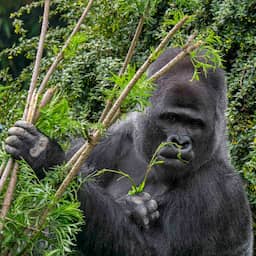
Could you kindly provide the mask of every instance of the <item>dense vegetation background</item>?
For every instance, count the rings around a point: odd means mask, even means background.
[[[148,55],[151,47],[155,47],[164,33],[169,30],[180,15],[185,14],[193,15],[193,19],[171,43],[174,47],[181,43],[185,36],[196,28],[202,35],[206,31],[212,31],[220,39],[213,42],[215,48],[220,50],[227,79],[229,105],[227,114],[229,133],[229,145],[231,161],[244,179],[253,212],[256,214],[256,72],[256,0],[230,0],[226,1],[212,0],[203,1],[169,0],[151,0],[153,6],[147,19],[134,56],[131,63],[135,66],[139,66]],[[118,1],[96,0],[80,32],[74,39],[65,55],[65,59],[50,81],[50,86],[56,86],[58,90],[57,95],[53,102],[43,113],[37,125],[49,135],[60,138],[63,146],[67,146],[66,139],[78,132],[83,133],[89,124],[97,119],[104,105],[105,89],[112,85],[108,78],[118,73],[130,44],[140,16],[144,9],[145,1]],[[1,141],[6,135],[7,129],[17,120],[21,118],[36,52],[42,12],[42,1],[16,0],[14,1],[0,1],[0,117]],[[77,1],[69,0],[52,0],[49,28],[42,66],[42,76],[51,63],[53,58],[61,47],[64,39],[68,36],[87,2],[82,0]],[[56,255],[67,255],[68,250],[60,253],[56,248]],[[27,176],[20,174],[20,180],[27,181]],[[78,212],[74,219],[80,219]],[[77,232],[77,225],[73,231]],[[68,238],[73,239],[72,235]]]

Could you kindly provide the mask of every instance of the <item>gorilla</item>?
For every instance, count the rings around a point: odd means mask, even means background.
[[[253,244],[251,213],[241,180],[229,162],[226,143],[226,127],[224,114],[226,107],[226,91],[223,71],[219,69],[208,71],[207,76],[201,73],[199,81],[191,80],[194,70],[190,57],[188,55],[170,71],[158,79],[155,83],[156,88],[150,99],[150,105],[142,112],[130,113],[126,119],[115,124],[108,130],[105,136],[97,146],[81,169],[81,175],[86,175],[94,171],[104,169],[120,170],[129,174],[138,185],[142,180],[148,164],[159,145],[163,142],[169,142],[157,152],[157,157],[162,163],[153,167],[148,178],[144,191],[134,196],[127,195],[131,185],[127,179],[120,179],[116,173],[107,173],[99,177],[94,181],[83,184],[79,191],[80,206],[85,215],[86,224],[78,236],[78,247],[83,255],[128,256],[251,256]],[[44,177],[46,171],[52,167],[68,160],[71,156],[83,144],[83,139],[74,139],[72,149],[65,154],[57,143],[40,132],[33,125],[19,120],[9,131],[9,136],[6,140],[6,151],[16,158],[26,160],[40,178]],[[181,49],[168,49],[150,66],[147,76],[151,76],[160,69],[179,53]]]

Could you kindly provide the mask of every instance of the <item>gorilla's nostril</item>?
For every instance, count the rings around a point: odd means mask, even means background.
[[[187,151],[192,149],[192,143],[190,137],[186,135],[172,135],[168,137],[167,141],[173,144],[172,145],[172,146],[182,151]]]

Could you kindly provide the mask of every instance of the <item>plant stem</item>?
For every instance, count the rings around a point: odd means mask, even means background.
[[[58,54],[52,64],[45,76],[38,90],[38,93],[41,94],[45,88],[45,87],[49,80],[51,76],[55,70],[59,63],[63,58],[64,56],[64,52],[67,48],[72,38],[79,30],[82,24],[90,9],[92,5],[94,0],[90,0],[87,6],[79,19],[72,32],[66,41],[60,52]]]
[[[121,69],[120,70],[118,75],[120,76],[124,74],[131,59],[134,53],[134,50],[138,41],[140,34],[141,34],[145,18],[145,16],[146,10],[145,12],[140,19],[138,24],[132,41],[126,56],[125,60]],[[111,108],[112,104],[112,99],[109,99],[105,107],[99,120],[100,124],[102,122]],[[113,89],[114,89],[118,86],[115,85]]]
[[[34,67],[31,81],[27,98],[26,106],[24,111],[23,118],[25,121],[27,116],[27,115],[30,108],[30,104],[32,96],[35,90],[37,81],[38,79],[40,67],[40,64],[43,52],[44,44],[45,39],[48,26],[48,21],[50,5],[50,0],[45,0],[44,10],[42,26],[40,36],[38,47],[38,51],[37,51],[35,63]]]
[[[0,182],[0,194],[4,186],[5,182],[8,177],[13,165],[13,160],[14,159],[10,158],[9,159],[1,177]]]
[[[3,171],[4,171],[5,167],[5,162],[6,164],[5,160],[3,160],[0,167],[0,179]]]
[[[14,163],[14,169],[13,167],[12,174],[10,180],[9,186],[8,186],[4,200],[1,211],[0,216],[0,217],[2,220],[0,224],[0,230],[4,229],[3,228],[3,221],[7,215],[8,211],[10,207],[14,192],[15,187],[16,185],[17,179],[17,175],[18,169],[19,167],[17,162]]]
[[[35,99],[34,107],[31,108],[30,116],[30,120],[32,121],[37,111],[37,107],[36,109],[38,99],[39,97],[43,92],[49,80],[59,64],[62,60],[64,57],[64,53],[70,43],[70,42],[73,37],[79,30],[91,7],[93,3],[94,0],[90,0],[84,11],[76,24],[73,30],[65,42],[64,45],[60,51],[55,58],[52,64],[46,74],[42,82],[37,91],[37,95]]]
[[[184,49],[174,58],[157,72],[153,75],[151,76],[149,80],[151,81],[155,81],[156,80],[160,77],[162,76],[167,72],[175,65],[187,55],[194,50],[198,48],[202,45],[203,42],[201,41],[199,41],[193,45],[189,46]]]
[[[56,87],[51,88],[47,89],[47,90],[44,94],[42,98],[38,108],[37,108],[33,117],[32,123],[36,123],[36,122],[38,119],[40,115],[40,110],[46,106],[52,99],[53,98],[54,94],[56,91]]]

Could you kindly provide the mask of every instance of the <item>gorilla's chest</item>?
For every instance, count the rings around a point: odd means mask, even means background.
[[[116,165],[115,170],[124,172],[125,173],[129,175],[134,182],[138,185],[143,180],[147,166],[147,164],[141,160],[134,149],[132,149],[121,159],[120,159]],[[106,188],[109,194],[111,194],[114,198],[118,198],[128,193],[128,192],[131,188],[132,184],[130,180],[126,177],[121,175],[115,174],[112,178],[110,182],[108,184]]]

